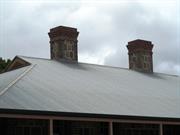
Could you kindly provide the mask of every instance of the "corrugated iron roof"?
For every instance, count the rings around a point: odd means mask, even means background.
[[[26,74],[21,77],[0,96],[0,109],[15,109],[32,110],[43,111],[66,112],[102,114],[120,115],[139,116],[161,117],[176,118],[180,118],[180,77],[176,76],[157,73],[150,74],[146,73],[138,72],[127,69],[96,65],[81,63],[61,62],[45,59],[26,57],[21,56],[21,58],[33,64],[32,65],[2,74],[0,76],[0,92],[9,85],[13,81],[23,74]],[[30,67],[34,65],[37,66]]]

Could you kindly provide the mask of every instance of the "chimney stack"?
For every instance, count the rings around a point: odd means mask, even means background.
[[[59,27],[52,28],[48,34],[50,38],[50,49],[51,59],[58,60],[62,60],[60,59],[74,61],[78,61],[78,49],[77,45],[78,41],[77,38],[79,33],[76,28],[67,27],[63,26],[59,26]]]
[[[153,55],[152,51],[153,45],[151,42],[152,41],[140,40],[142,39],[138,39],[133,41],[128,42],[127,49],[128,47],[129,63],[129,69],[130,69],[143,72],[147,72],[152,73],[153,71],[153,62],[152,53]]]

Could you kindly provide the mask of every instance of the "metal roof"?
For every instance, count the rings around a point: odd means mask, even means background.
[[[101,114],[119,115],[138,116],[159,117],[180,118],[180,77],[176,76],[157,73],[152,74],[133,71],[128,69],[90,64],[58,61],[46,59],[18,56],[24,60],[32,64],[29,66],[14,70],[6,73],[0,74],[0,92],[3,91],[0,95],[0,109],[12,109],[33,110],[42,111],[65,112]]]

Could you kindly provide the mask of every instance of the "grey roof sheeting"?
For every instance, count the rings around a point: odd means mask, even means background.
[[[60,62],[52,60],[19,56],[20,58],[32,63],[30,66],[11,71],[0,75],[0,91],[6,87],[11,81],[28,70],[30,70],[18,80],[1,95],[0,96],[0,109],[12,109],[33,110],[42,111],[65,112],[84,113],[117,115],[140,116],[155,117],[180,118],[180,77],[176,76],[157,73],[150,74],[133,71],[128,69],[81,63],[65,62]]]
[[[12,82],[26,70],[27,70],[27,67],[23,67],[25,68],[21,68],[17,70],[15,70],[12,72],[8,72],[0,74],[0,93]]]

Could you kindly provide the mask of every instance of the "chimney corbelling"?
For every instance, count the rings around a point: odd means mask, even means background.
[[[153,45],[151,41],[141,40],[142,39],[138,39],[133,41],[128,42],[127,49],[128,47],[129,63],[129,69],[135,70],[138,71],[147,72],[152,73],[153,71],[153,58],[152,56],[153,52],[152,54]]]
[[[63,60],[78,61],[78,48],[77,44],[78,42],[77,38],[79,33],[76,28],[68,27],[64,26],[60,26],[58,27],[52,28],[48,34],[50,38],[50,49],[51,59],[60,60],[62,59]]]

